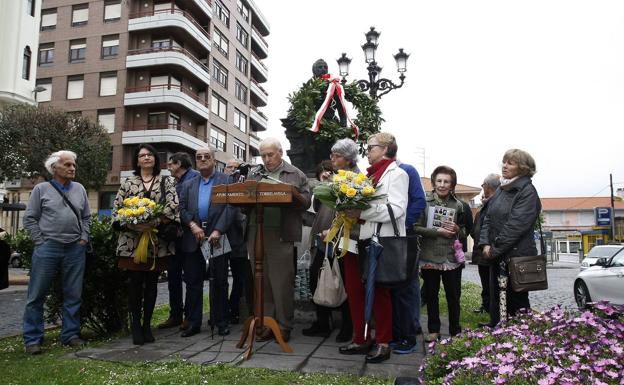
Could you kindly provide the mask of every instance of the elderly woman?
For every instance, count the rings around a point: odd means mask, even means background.
[[[333,209],[321,204],[315,199],[314,206],[317,213],[311,229],[312,246],[311,251],[314,258],[310,270],[310,285],[312,293],[316,290],[319,270],[322,266],[325,254],[325,244],[321,241],[330,228],[336,213]],[[356,143],[350,139],[340,139],[332,146],[329,166],[324,161],[318,169],[317,176],[321,181],[329,181],[334,170],[349,170],[356,173],[360,172],[357,166],[358,148]],[[331,334],[330,319],[331,309],[320,305],[316,305],[317,320],[308,329],[303,329],[302,333],[307,336],[320,336],[326,338]],[[346,300],[340,307],[342,318],[341,328],[336,337],[336,342],[346,342],[351,340],[353,332],[348,302]],[[352,227],[349,248],[352,252],[357,253],[357,243],[359,232],[359,226]],[[342,276],[344,282],[344,265],[342,259],[338,259]]]
[[[367,155],[370,166],[367,170],[368,176],[377,187],[377,194],[383,197],[374,201],[369,209],[363,211],[355,210],[348,210],[347,215],[366,221],[361,225],[359,236],[360,240],[370,239],[376,230],[378,224],[381,224],[380,236],[394,236],[394,231],[387,203],[391,205],[399,231],[402,236],[406,236],[405,222],[408,199],[409,177],[395,162],[397,147],[395,137],[388,133],[377,133],[368,138]],[[377,363],[387,360],[391,353],[389,343],[392,339],[392,306],[390,289],[376,286],[373,308],[375,319],[376,331],[375,335],[376,345],[371,348],[370,335],[364,335],[365,325],[364,315],[365,293],[359,262],[359,256],[349,249],[344,259],[346,287],[354,330],[354,334],[351,344],[339,348],[339,352],[343,354],[367,354],[366,359],[367,363]],[[389,254],[383,257],[392,258]]]
[[[428,342],[440,339],[439,295],[440,279],[444,286],[448,306],[449,322],[449,335],[454,336],[461,332],[460,321],[461,274],[464,265],[456,260],[453,244],[456,240],[465,236],[465,229],[458,224],[458,218],[462,215],[463,205],[452,193],[457,183],[456,173],[452,168],[445,166],[438,166],[431,175],[431,182],[434,190],[426,195],[427,206],[419,221],[414,228],[416,233],[422,235],[423,239],[419,263],[424,283],[424,289],[427,300],[428,324],[429,336],[424,339]],[[449,213],[454,213],[451,218]]]
[[[540,199],[531,179],[536,171],[536,165],[532,156],[523,150],[511,149],[504,154],[502,162],[502,176],[500,186],[489,201],[488,209],[481,228],[479,244],[483,247],[482,258],[494,262],[490,268],[490,326],[495,326],[500,320],[499,286],[497,281],[498,275],[508,273],[505,260],[513,257],[536,255],[537,251],[534,239],[534,227],[541,210],[541,204]],[[521,309],[530,309],[528,292],[515,293],[508,284],[507,289],[507,310],[509,315],[513,316]]]
[[[158,237],[155,246],[149,245],[147,263],[135,263],[133,259],[140,238],[143,232],[155,227],[159,224],[171,221],[180,221],[178,210],[178,198],[175,187],[175,180],[171,177],[164,177],[160,175],[160,160],[156,149],[148,144],[142,144],[135,151],[133,161],[134,175],[126,179],[121,185],[115,200],[113,210],[113,225],[116,229],[121,231],[118,242],[117,253],[119,257],[118,266],[128,271],[128,297],[131,320],[131,328],[133,343],[137,345],[154,342],[150,324],[157,296],[157,282],[160,273],[167,268],[168,259],[176,254],[174,242],[168,242]],[[118,212],[123,206],[124,198],[137,197],[148,198],[158,203],[163,201],[164,209],[162,215],[158,218],[153,219],[149,223],[124,225],[119,221]]]

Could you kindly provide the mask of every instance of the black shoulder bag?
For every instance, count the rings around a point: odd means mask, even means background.
[[[376,286],[390,288],[400,288],[406,286],[417,273],[420,248],[420,235],[412,235],[400,236],[395,217],[391,205],[387,204],[394,232],[394,236],[378,236],[382,225],[380,222],[376,228],[376,233],[379,243],[383,249],[379,258],[375,275],[375,280]],[[358,243],[359,261],[363,280],[367,281],[369,272],[369,253],[373,239],[368,239]]]
[[[76,217],[78,222],[81,235],[82,235],[82,231],[83,229],[82,224],[82,220],[78,212],[78,211],[72,203],[62,191],[51,181],[49,181],[50,185],[59,193],[65,202],[69,207],[72,211]],[[89,240],[88,242],[87,240],[87,251],[88,253],[92,252],[92,247]]]
[[[544,290],[548,289],[548,285],[546,265],[547,261],[545,247],[541,225],[538,217],[538,222],[540,234],[540,242],[541,250],[540,255],[515,257],[509,258],[508,264],[509,276],[509,281],[514,292],[524,292]]]
[[[181,228],[178,222],[174,221],[170,221],[167,223],[162,223],[157,226],[157,236],[167,242],[175,241],[178,237]],[[161,177],[160,188],[160,192],[161,194],[159,202],[163,207],[166,203],[166,196],[165,181],[166,177]]]

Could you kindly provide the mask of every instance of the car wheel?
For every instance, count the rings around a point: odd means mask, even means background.
[[[587,308],[588,303],[592,302],[589,292],[585,283],[581,280],[577,280],[574,285],[574,294],[575,300],[579,309],[583,310]]]
[[[11,267],[16,268],[22,267],[21,266],[21,261],[19,257],[15,257],[11,259],[10,263]]]

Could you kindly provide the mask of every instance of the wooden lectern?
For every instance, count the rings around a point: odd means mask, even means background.
[[[211,200],[215,203],[225,203],[236,206],[255,206],[256,211],[255,259],[254,315],[249,317],[244,324],[243,333],[237,347],[241,348],[247,346],[244,356],[245,360],[251,358],[256,328],[261,328],[265,325],[271,329],[277,341],[285,352],[290,353],[294,350],[283,341],[280,329],[275,319],[269,316],[264,316],[263,275],[264,249],[263,219],[265,206],[275,206],[305,204],[305,200],[294,186],[286,183],[271,183],[252,181],[248,181],[241,183],[213,186]]]

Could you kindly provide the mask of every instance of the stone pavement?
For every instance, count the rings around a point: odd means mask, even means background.
[[[242,330],[241,325],[233,325],[231,335],[223,337],[217,335],[211,336],[210,330],[204,329],[200,334],[187,338],[181,338],[178,329],[154,330],[156,343],[137,346],[132,345],[130,337],[120,339],[99,347],[83,349],[72,354],[76,357],[112,361],[155,361],[159,362],[183,359],[195,363],[208,365],[222,363],[246,368],[250,367],[292,371],[337,374],[351,374],[359,376],[372,376],[386,378],[401,376],[417,376],[420,365],[425,355],[425,348],[421,335],[418,342],[418,352],[405,355],[393,354],[389,360],[381,364],[366,364],[363,355],[339,355],[338,348],[341,344],[335,342],[336,331],[328,338],[302,336],[301,331],[308,324],[296,323],[289,344],[293,349],[294,353],[284,353],[278,344],[273,341],[254,344],[254,353],[250,360],[243,360],[244,349],[235,348]],[[448,330],[447,321],[442,319],[442,330]]]

